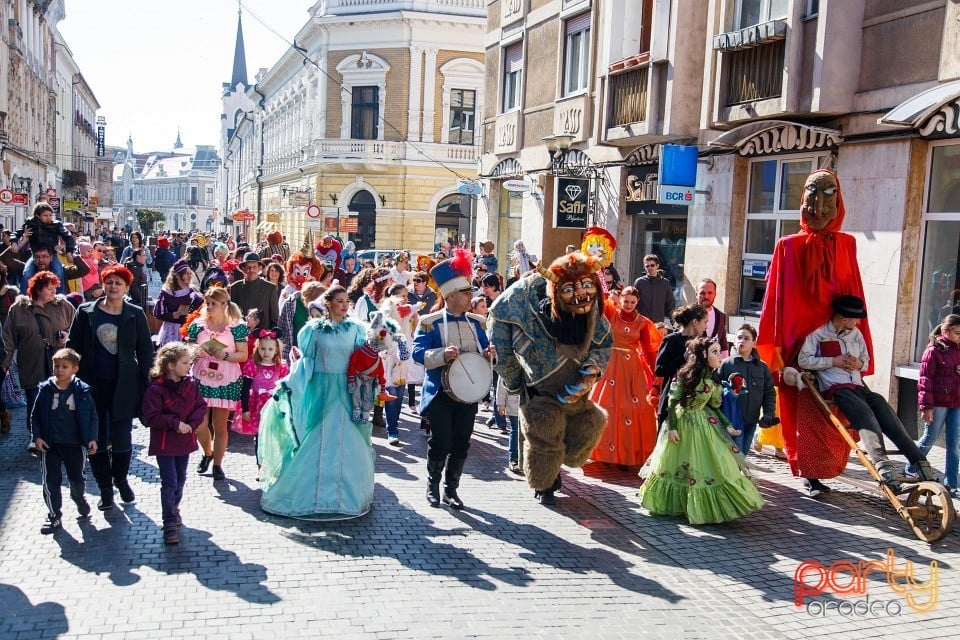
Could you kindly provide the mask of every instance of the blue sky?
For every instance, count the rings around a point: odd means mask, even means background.
[[[107,119],[106,142],[110,145],[125,145],[129,134],[133,137],[135,151],[142,152],[172,148],[179,125],[184,145],[218,144],[220,131],[220,99],[222,83],[230,80],[233,59],[238,7],[236,0],[164,0],[158,3],[141,0],[66,0],[66,17],[58,27],[101,106],[99,113]],[[245,6],[290,41],[307,20],[307,12],[316,0],[244,0]],[[272,66],[289,46],[244,11],[243,25],[248,73],[251,82],[258,68]]]

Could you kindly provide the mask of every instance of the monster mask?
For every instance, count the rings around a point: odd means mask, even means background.
[[[805,230],[812,232],[824,231],[839,214],[839,186],[836,178],[831,172],[823,171],[815,171],[809,175],[804,185],[801,206],[801,214]]]
[[[594,309],[601,290],[598,274],[600,264],[597,258],[579,252],[575,252],[557,259],[549,267],[540,272],[552,283],[549,291],[556,311],[576,315],[587,315]]]

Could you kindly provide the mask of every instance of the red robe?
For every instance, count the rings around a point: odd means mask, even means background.
[[[862,282],[856,256],[856,243],[854,237],[839,231],[845,213],[838,186],[838,215],[823,231],[810,231],[802,222],[803,231],[781,238],[777,243],[767,278],[767,285],[758,331],[757,350],[772,372],[781,372],[786,365],[797,368],[797,357],[806,337],[832,318],[831,301],[840,295],[849,294],[864,298]],[[849,447],[831,423],[821,416],[807,391],[798,393],[795,387],[779,383],[780,414],[786,454],[794,475],[809,478],[833,478],[843,471],[849,458]],[[869,369],[863,375],[872,374],[874,365],[872,342],[868,319],[862,319],[858,325],[864,336],[870,357]]]

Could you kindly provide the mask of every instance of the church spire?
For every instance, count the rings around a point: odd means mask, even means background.
[[[181,140],[181,134],[180,129],[178,126],[177,136],[176,140],[174,144],[174,149],[180,149],[184,146]]]
[[[230,90],[234,89],[239,82],[246,87],[248,86],[247,77],[247,71],[243,38],[241,16],[241,10],[238,5],[238,22],[234,58]]]

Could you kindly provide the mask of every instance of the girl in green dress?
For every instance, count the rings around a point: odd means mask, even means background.
[[[655,515],[683,515],[692,524],[720,523],[738,518],[761,508],[764,502],[742,464],[742,453],[726,434],[733,427],[720,410],[722,390],[713,373],[721,365],[720,346],[714,339],[699,338],[688,342],[686,363],[679,371],[676,384],[671,388],[668,407],[668,429],[661,429],[655,449],[642,467],[639,476],[645,481],[638,494],[642,506]]]

